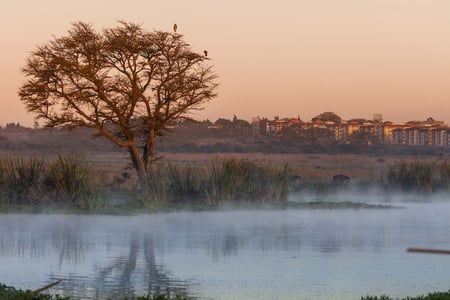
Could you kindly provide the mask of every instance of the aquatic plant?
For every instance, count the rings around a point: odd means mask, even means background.
[[[392,187],[397,187],[404,191],[408,191],[417,190],[425,192],[432,192],[435,183],[437,178],[435,173],[436,165],[434,162],[431,162],[416,160],[409,162],[401,161],[400,163],[392,165],[389,169],[387,173],[388,184]]]
[[[51,197],[52,202],[61,202],[65,204],[70,204],[85,209],[98,206],[99,202],[95,188],[94,177],[94,172],[82,156],[75,154],[63,155],[59,153],[56,160],[51,164],[44,182],[45,187],[48,193],[47,197]]]
[[[449,190],[450,188],[450,165],[447,159],[445,159],[442,163],[437,166],[438,178],[437,185],[438,189],[443,190]]]
[[[100,202],[96,192],[93,169],[89,166],[81,156],[75,155],[65,155],[58,154],[56,160],[52,162],[35,156],[27,158],[9,158],[0,160],[0,204],[5,205],[22,205],[26,204],[37,205],[57,203],[87,209],[100,206]]]
[[[8,200],[8,203],[23,204],[36,204],[40,202],[42,194],[41,194],[45,171],[45,163],[43,159],[35,156],[32,156],[27,159],[21,158],[11,159],[13,158],[8,159],[4,165],[5,179],[4,178],[5,190],[5,196]]]
[[[215,158],[210,161],[207,168],[207,185],[205,190],[209,204],[215,204],[223,202],[234,202],[238,201],[255,202],[274,202],[286,200],[289,189],[289,171],[288,166],[278,167],[267,165],[260,165],[245,159],[236,159],[232,158],[226,159],[221,159]]]
[[[287,166],[279,167],[267,165],[260,165],[244,159],[224,159],[214,158],[209,161],[206,167],[189,164],[159,163],[153,165],[149,185],[147,190],[149,194],[145,197],[139,196],[136,201],[146,207],[156,203],[205,203],[213,205],[221,203],[248,202],[260,202],[265,203],[283,201],[287,198],[289,187],[289,170]]]
[[[417,191],[428,193],[436,191],[446,191],[450,189],[450,166],[447,160],[441,161],[443,162],[437,161],[415,160],[410,162],[402,161],[391,166],[389,168],[386,175],[388,188],[396,188],[406,192]]]
[[[167,177],[169,185],[170,185],[169,189],[172,195],[183,196],[189,195],[190,196],[197,196],[201,193],[202,187],[202,171],[200,167],[195,168],[192,164],[182,165],[166,164]]]

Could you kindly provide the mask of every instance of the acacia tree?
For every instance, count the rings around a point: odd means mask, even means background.
[[[180,34],[160,31],[147,32],[139,25],[120,21],[118,26],[98,32],[89,23],[75,22],[66,36],[54,39],[38,47],[30,54],[22,71],[28,79],[19,90],[19,95],[27,110],[35,114],[37,119],[43,120],[46,127],[65,127],[71,129],[86,127],[97,130],[97,135],[105,137],[117,145],[128,150],[133,166],[139,177],[141,188],[146,188],[152,163],[156,158],[155,147],[157,137],[163,133],[169,122],[184,119],[190,119],[188,112],[204,108],[204,104],[216,96],[216,76],[208,62],[206,51],[203,55],[193,52]]]

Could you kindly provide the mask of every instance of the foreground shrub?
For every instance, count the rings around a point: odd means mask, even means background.
[[[24,290],[19,290],[9,286],[0,283],[0,299],[5,300],[69,300],[74,299],[69,297],[65,297],[58,295],[37,294],[30,290],[22,291]],[[190,298],[173,295],[167,295],[161,294],[163,295],[156,295],[142,296],[134,298],[121,298],[124,300],[167,300],[171,299],[180,300],[186,300]]]
[[[53,295],[37,294],[29,290],[24,291],[22,290],[18,290],[12,287],[10,287],[0,283],[0,299],[9,300],[67,300],[71,299],[67,297],[62,297],[58,295]]]
[[[388,296],[385,295],[381,296],[369,296],[361,297],[361,300],[450,300],[450,290],[446,292],[437,292],[429,293],[429,294],[425,296],[425,295],[414,297],[407,297],[399,299],[397,298],[392,298]]]

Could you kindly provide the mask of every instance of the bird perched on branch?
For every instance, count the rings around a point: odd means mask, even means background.
[[[173,25],[173,30],[176,34],[177,28],[178,27],[176,23]]]
[[[204,50],[204,56],[207,57],[208,53],[208,51],[206,50]]]

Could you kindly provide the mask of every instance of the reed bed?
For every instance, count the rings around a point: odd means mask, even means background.
[[[289,190],[289,171],[287,165],[281,167],[266,165],[258,165],[257,163],[244,159],[238,159],[233,158],[229,159],[214,159],[209,162],[207,170],[207,177],[205,189],[208,201],[212,204],[223,203],[231,203],[239,201],[267,203],[285,201]]]
[[[44,184],[47,191],[50,197],[53,201],[60,202],[66,204],[70,204],[84,209],[98,206],[99,203],[94,181],[94,171],[86,162],[83,156],[72,154],[64,156],[58,153],[57,159],[50,165]]]
[[[85,209],[98,206],[99,202],[95,189],[93,169],[87,164],[81,156],[75,155],[61,155],[60,153],[55,161],[49,161],[45,159],[34,156],[27,158],[16,158],[0,159],[0,203],[4,205],[27,205],[50,204],[57,203]]]
[[[387,187],[390,188],[399,189],[406,192],[417,191],[428,193],[439,191],[448,191],[450,187],[450,166],[447,160],[441,162],[437,161],[431,161],[415,160],[410,162],[402,161],[389,167],[387,174]]]
[[[139,199],[143,205],[165,202],[179,203],[177,202],[203,203],[213,205],[225,203],[248,202],[256,202],[265,203],[285,201],[287,197],[289,186],[289,171],[287,166],[279,167],[262,165],[243,159],[228,158],[224,159],[214,158],[208,162],[206,166],[189,164],[159,163],[153,166],[150,173],[149,195],[146,202]]]
[[[1,165],[2,163],[2,190],[4,190],[3,196],[6,198],[1,202],[9,204],[35,204],[39,202],[43,187],[44,173],[44,168],[45,162],[41,159],[34,156],[27,159],[21,158],[2,160]]]

